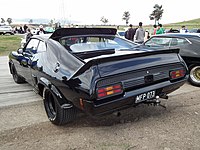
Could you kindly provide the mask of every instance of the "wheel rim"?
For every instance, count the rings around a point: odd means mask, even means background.
[[[193,67],[190,72],[190,77],[192,80],[193,81],[197,83],[200,83],[200,66],[195,66],[197,67]]]

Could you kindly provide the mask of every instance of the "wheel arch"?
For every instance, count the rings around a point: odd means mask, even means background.
[[[53,84],[47,79],[43,77],[41,77],[38,83],[39,94],[42,96],[43,96],[43,91],[46,86],[57,98],[57,100],[60,106],[65,105],[63,104],[68,104],[70,103],[63,95],[54,84]]]

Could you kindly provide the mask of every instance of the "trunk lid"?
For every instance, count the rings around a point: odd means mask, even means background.
[[[163,51],[150,52],[146,52],[131,54],[127,55],[119,56],[116,58],[106,58],[110,60],[108,61],[104,60],[99,61],[98,66],[99,73],[101,77],[103,77],[118,74],[123,72],[127,72],[140,69],[147,69],[148,72],[148,68],[156,66],[161,66],[166,64],[175,63],[179,63],[180,61],[178,56],[177,51],[171,51],[165,50]]]

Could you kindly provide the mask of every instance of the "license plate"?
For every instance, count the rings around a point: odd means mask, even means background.
[[[146,92],[136,96],[135,103],[138,103],[148,100],[155,98],[155,91],[148,91],[150,92]]]

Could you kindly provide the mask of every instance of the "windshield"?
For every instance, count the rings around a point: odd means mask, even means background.
[[[132,47],[138,46],[132,42],[130,42],[121,38],[113,36],[95,36],[89,35],[87,36],[78,36],[68,37],[64,37],[60,39],[60,42],[66,49],[76,53],[89,51],[106,50],[115,49],[113,50],[129,49],[134,48]]]

